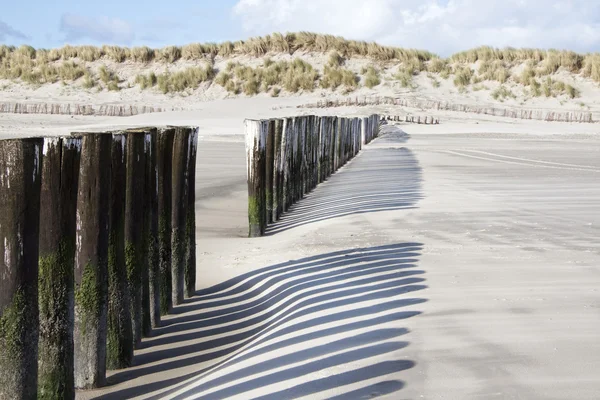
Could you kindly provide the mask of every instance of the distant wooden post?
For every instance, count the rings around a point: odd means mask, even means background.
[[[274,151],[274,163],[273,186],[273,201],[274,221],[278,221],[280,218],[283,211],[283,178],[282,145],[284,121],[280,119],[276,119],[275,122]]]
[[[131,366],[133,361],[133,336],[131,319],[130,298],[129,289],[127,283],[127,272],[125,258],[125,208],[126,186],[126,144],[127,138],[125,133],[113,134],[111,153],[111,183],[109,213],[108,288],[107,347],[107,369],[123,369]]]
[[[339,117],[332,117],[331,124],[330,146],[329,147],[330,151],[329,162],[329,166],[328,177],[332,175],[335,170],[336,162],[338,141],[339,131]]]
[[[318,136],[318,140],[319,148],[318,146],[317,165],[317,184],[318,184],[324,181],[323,175],[325,162],[324,158],[325,150],[324,145],[325,147],[326,127],[327,121],[327,117],[319,117]]]
[[[189,136],[188,152],[187,175],[188,182],[187,187],[187,207],[185,243],[186,247],[185,252],[185,291],[186,297],[191,297],[195,295],[196,289],[196,223],[195,204],[196,194],[195,189],[197,148],[198,132],[198,128],[193,128]]]
[[[282,153],[281,157],[283,180],[283,212],[287,211],[292,203],[293,196],[292,175],[293,153],[293,145],[294,123],[295,122],[293,118],[285,118],[282,129]]]
[[[160,129],[157,136],[157,148],[158,188],[158,236],[160,296],[160,311],[161,315],[165,315],[172,310],[172,287],[171,264],[172,255],[171,246],[172,174],[172,166],[173,144],[175,129],[173,128]]]
[[[13,139],[0,141],[0,211],[0,266],[0,399],[36,399],[38,376],[38,330],[39,326],[38,291],[38,267],[41,175],[43,139]]]
[[[313,139],[312,154],[312,185],[311,190],[315,189],[320,182],[319,177],[319,158],[321,154],[320,148],[321,142],[320,125],[321,127],[321,117],[315,116],[314,118],[312,135]]]
[[[75,368],[75,387],[83,389],[100,387],[105,384],[106,372],[107,310],[108,298],[108,276],[109,196],[111,189],[111,150],[112,134],[94,133],[92,134],[83,134],[78,189],[75,264],[75,325],[74,330]]]
[[[74,269],[77,191],[81,146],[81,138],[64,138],[54,137],[44,139],[40,211],[43,216],[40,220],[39,245],[39,277],[38,281],[40,334],[39,339],[38,364],[38,395],[42,398],[74,398],[74,358],[73,337],[74,315]]]
[[[306,125],[305,117],[296,117],[294,125],[294,171],[292,177],[294,181],[294,203],[300,200],[303,195],[303,188],[302,184],[303,180],[302,168],[303,160],[303,144]]]
[[[173,305],[177,305],[182,304],[184,299],[185,277],[185,249],[186,217],[188,200],[187,195],[187,173],[189,154],[189,137],[191,132],[191,128],[177,127],[175,133],[173,148],[172,189],[171,238],[172,258],[171,262],[172,282],[172,299]]]
[[[270,224],[274,222],[274,212],[275,210],[273,205],[274,201],[274,194],[273,190],[274,174],[275,144],[275,120],[270,120],[266,122],[268,123],[266,142],[266,155],[265,170],[266,174],[265,181],[266,215],[266,223]]]
[[[266,226],[265,222],[266,204],[265,192],[266,168],[266,144],[268,125],[266,121],[246,120],[245,123],[246,147],[247,171],[248,195],[249,237],[259,237],[264,234]]]

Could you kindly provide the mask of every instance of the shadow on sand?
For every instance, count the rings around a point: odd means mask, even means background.
[[[421,168],[415,156],[409,149],[398,146],[408,140],[409,136],[397,128],[391,126],[383,128],[386,134],[378,138],[355,158],[289,209],[278,222],[268,226],[265,235],[273,235],[298,226],[348,215],[366,213],[414,208],[416,203],[421,199]]]
[[[170,394],[177,397],[200,396],[204,399],[222,399],[242,394],[247,398],[291,398],[308,395],[349,386],[343,398],[357,398],[391,393],[403,388],[403,382],[396,378],[401,372],[414,366],[414,362],[396,357],[409,342],[398,340],[409,331],[400,322],[421,313],[405,308],[423,303],[426,299],[413,297],[408,294],[426,288],[422,270],[416,266],[423,246],[419,243],[403,243],[376,247],[339,251],[278,264],[253,271],[199,292],[185,304],[176,308],[178,314],[166,320],[163,326],[155,330],[153,337],[144,341],[144,349],[135,356],[135,367],[114,373],[108,380],[111,385],[124,384],[115,391],[96,398],[116,399],[147,395],[165,388],[156,398]],[[151,374],[162,373],[190,366],[194,372],[147,384],[132,380]],[[318,372],[331,369],[342,372],[328,376]],[[288,381],[283,392],[277,384]],[[261,388],[261,397],[252,392]]]

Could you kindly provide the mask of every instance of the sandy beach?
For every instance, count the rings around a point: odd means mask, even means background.
[[[265,98],[209,101],[198,110],[150,114],[124,118],[0,114],[0,137],[64,134],[77,130],[100,130],[143,125],[199,125],[200,129],[196,194],[198,295],[175,310],[136,353],[134,368],[109,373],[109,387],[77,393],[79,399],[163,398],[244,399],[322,398],[459,399],[483,398],[592,399],[600,397],[600,344],[596,338],[600,325],[600,212],[600,140],[596,124],[545,123],[447,113],[439,126],[392,124],[354,159],[297,204],[261,238],[247,239],[247,196],[242,119],[314,113],[352,115],[391,111],[383,108],[296,109],[305,100]]]

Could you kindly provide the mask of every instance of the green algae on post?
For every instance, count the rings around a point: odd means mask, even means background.
[[[172,257],[171,242],[172,174],[172,167],[173,143],[175,128],[165,128],[158,131],[157,140],[157,154],[156,158],[158,171],[158,242],[159,264],[159,276],[160,310],[161,315],[165,315],[172,310],[172,290],[171,261]]]
[[[258,237],[264,234],[266,227],[266,195],[265,191],[266,169],[266,140],[268,125],[266,121],[245,120],[246,149],[248,196],[249,237]]]
[[[144,234],[144,197],[146,162],[144,150],[146,135],[143,130],[127,132],[126,165],[125,230],[125,261],[130,298],[130,308],[134,342],[134,346],[138,346],[141,342],[142,336],[142,289],[144,269],[147,273],[144,250],[146,238]]]
[[[0,140],[0,221],[0,398],[15,399],[36,398],[37,390],[37,365],[39,316],[38,301],[39,211],[40,203],[43,138]]]
[[[40,204],[41,216],[39,238],[39,277],[38,284],[40,333],[39,338],[38,365],[38,397],[42,399],[71,399],[75,397],[74,384],[74,350],[73,337],[74,315],[74,268],[77,194],[81,148],[81,138],[55,138],[44,138],[41,197]]]
[[[74,356],[75,387],[85,389],[96,388],[104,385],[106,380],[106,350],[107,328],[109,212],[111,184],[111,149],[112,135],[104,133],[73,134],[82,136],[82,144],[77,204],[76,227],[76,243],[74,276],[75,290]]]
[[[126,150],[126,134],[122,133],[112,134],[111,155],[111,182],[109,218],[108,289],[109,293],[108,300],[107,333],[107,369],[120,369],[130,367],[133,361],[133,335],[131,321],[130,298],[127,282],[127,275],[125,261],[125,226]]]

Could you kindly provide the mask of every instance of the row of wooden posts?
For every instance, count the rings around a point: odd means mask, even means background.
[[[481,114],[499,117],[530,120],[538,120],[552,122],[566,122],[593,123],[597,122],[597,115],[587,111],[572,111],[560,112],[537,109],[507,108],[494,107],[480,104],[461,104],[449,101],[430,100],[407,97],[356,96],[344,99],[326,100],[320,100],[315,103],[306,104],[297,106],[299,108],[325,108],[355,106],[369,106],[388,105],[414,108],[422,110],[440,110],[458,112]]]
[[[387,115],[382,118],[388,121],[394,121],[396,122],[403,121],[406,123],[429,124],[439,124],[439,119],[432,117],[425,116],[423,119],[419,116],[416,117],[412,115],[407,115],[403,118],[397,115]]]
[[[166,127],[95,133],[76,133],[66,137],[11,139],[0,141],[0,295],[0,399],[74,398],[76,388],[95,388],[106,384],[106,370],[132,366],[134,349],[172,307],[195,293],[195,171],[198,129],[189,127]]]
[[[362,147],[376,137],[379,131],[379,115],[373,115],[363,118],[349,118],[325,116],[302,116],[290,118],[262,120],[245,120],[245,127],[247,164],[249,237],[259,237],[265,234],[268,225],[278,221],[284,212],[358,153]]]
[[[100,106],[78,104],[62,103],[26,103],[0,102],[0,113],[31,114],[45,114],[68,115],[84,115],[88,116],[92,115],[101,116],[131,116],[141,114],[168,111],[159,107],[145,106],[121,105],[98,105]]]

